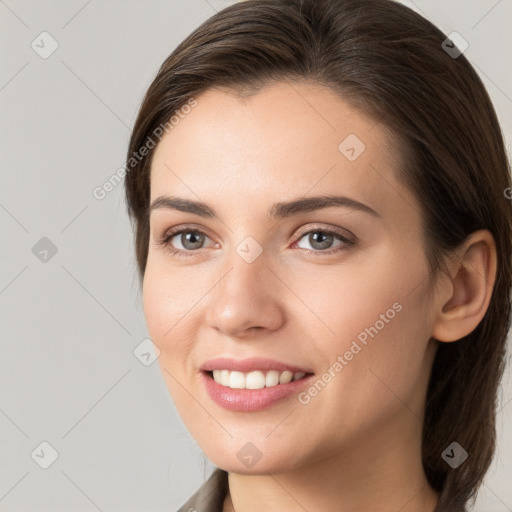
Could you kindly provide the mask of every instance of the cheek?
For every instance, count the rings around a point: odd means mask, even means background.
[[[158,362],[162,375],[178,411],[186,418],[195,418],[194,408],[191,407],[190,396],[182,386],[187,382],[186,389],[190,387],[189,379],[191,370],[187,364],[190,360],[190,354],[193,347],[192,341],[195,337],[190,325],[187,321],[189,317],[187,313],[198,299],[189,292],[184,293],[188,288],[175,280],[164,270],[148,265],[144,278],[143,289],[143,307],[147,326],[151,339],[160,351]]]
[[[153,341],[162,349],[162,343],[167,331],[172,327],[172,320],[175,316],[172,310],[173,307],[168,295],[171,290],[167,285],[168,280],[165,276],[156,272],[151,268],[147,268],[144,279],[143,290],[143,308],[147,326]],[[160,274],[161,278],[157,277]]]
[[[411,254],[411,263],[406,267],[397,253],[383,252],[374,263],[339,275],[322,283],[323,295],[316,294],[316,310],[326,325],[330,327],[331,333],[323,338],[318,338],[318,348],[327,362],[325,372],[342,358],[341,365],[337,365],[334,372],[336,376],[328,386],[329,401],[341,404],[336,414],[340,414],[349,409],[367,417],[397,410],[404,407],[401,401],[416,400],[415,393],[419,383],[424,377],[425,353],[431,330],[431,322],[422,294],[427,282],[428,269],[422,255],[418,250],[416,255]]]
[[[179,275],[170,274],[169,270],[152,264],[148,262],[143,284],[143,309],[148,330],[153,342],[160,350],[159,363],[173,373],[179,370],[179,363],[183,366],[191,349],[189,345],[194,338],[194,334],[191,330],[192,325],[189,320],[193,314],[193,306],[205,292],[197,288],[196,281],[187,277],[187,272],[180,271]],[[194,282],[194,286],[189,285]]]
[[[163,339],[170,340],[175,337],[174,333],[177,329],[181,329],[188,314],[197,302],[208,290],[207,283],[197,277],[197,272],[193,271],[193,266],[176,269],[170,269],[160,257],[149,257],[143,283],[143,305],[145,317],[149,329],[157,339]]]
[[[294,289],[308,307],[329,330],[321,331],[327,335],[322,343],[327,351],[330,345],[336,351],[343,347],[344,340],[350,340],[376,324],[381,338],[383,333],[396,329],[406,315],[401,310],[406,307],[410,314],[423,306],[415,297],[420,289],[419,285],[424,279],[428,272],[420,251],[415,254],[408,252],[411,263],[404,266],[402,255],[407,253],[406,249],[384,243],[381,247],[366,255],[361,253],[344,263],[329,269],[322,269],[312,278],[309,272],[301,271],[289,276],[294,285]]]

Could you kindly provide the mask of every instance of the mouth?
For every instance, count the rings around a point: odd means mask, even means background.
[[[259,358],[240,360],[223,358],[209,361],[201,366],[200,371],[207,393],[213,401],[222,407],[229,410],[246,412],[262,410],[297,394],[305,388],[315,374],[310,368],[303,368],[272,360]]]
[[[206,371],[204,372],[218,384],[231,389],[246,389],[255,390],[273,387],[297,381],[312,373],[305,372],[294,372],[287,370],[282,371],[274,370],[265,371],[261,370],[257,370],[249,372],[233,371],[226,369],[217,369],[212,371]]]
[[[250,389],[255,390],[287,384],[291,382],[297,381],[313,373],[312,369],[289,364],[272,359],[260,358],[254,358],[239,360],[228,358],[218,358],[207,361],[199,368],[219,385],[233,389]]]

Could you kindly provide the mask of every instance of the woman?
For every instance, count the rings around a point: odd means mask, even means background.
[[[171,395],[187,428],[218,469],[180,510],[249,512],[254,510],[403,511],[463,511],[480,486],[495,451],[495,400],[504,365],[506,335],[510,324],[511,250],[511,205],[506,192],[511,185],[503,139],[492,104],[478,76],[454,43],[420,15],[391,0],[247,0],[218,12],[186,38],[164,62],[144,98],[129,144],[126,196],[136,235],[136,253],[148,331],[161,353],[158,360]]]

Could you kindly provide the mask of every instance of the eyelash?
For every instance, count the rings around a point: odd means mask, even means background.
[[[322,228],[314,228],[301,234],[294,243],[295,244],[301,240],[306,235],[313,233],[320,232],[328,235],[332,235],[344,243],[343,244],[332,249],[320,250],[301,249],[309,255],[316,257],[328,255],[340,252],[354,245],[355,241],[350,239],[338,232],[333,230]],[[208,235],[199,229],[187,226],[184,226],[180,228],[174,228],[167,232],[157,241],[158,245],[165,247],[173,256],[182,257],[187,257],[194,256],[199,249],[186,251],[174,248],[169,242],[177,235],[186,232],[191,232],[197,234],[202,234],[208,237]]]

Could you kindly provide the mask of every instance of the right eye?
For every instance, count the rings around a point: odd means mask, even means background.
[[[193,252],[203,248],[204,240],[210,238],[203,232],[195,228],[182,227],[170,230],[159,240],[159,244],[167,248],[172,254],[180,256],[186,256],[193,255]],[[181,245],[181,247],[176,247],[176,245]]]

